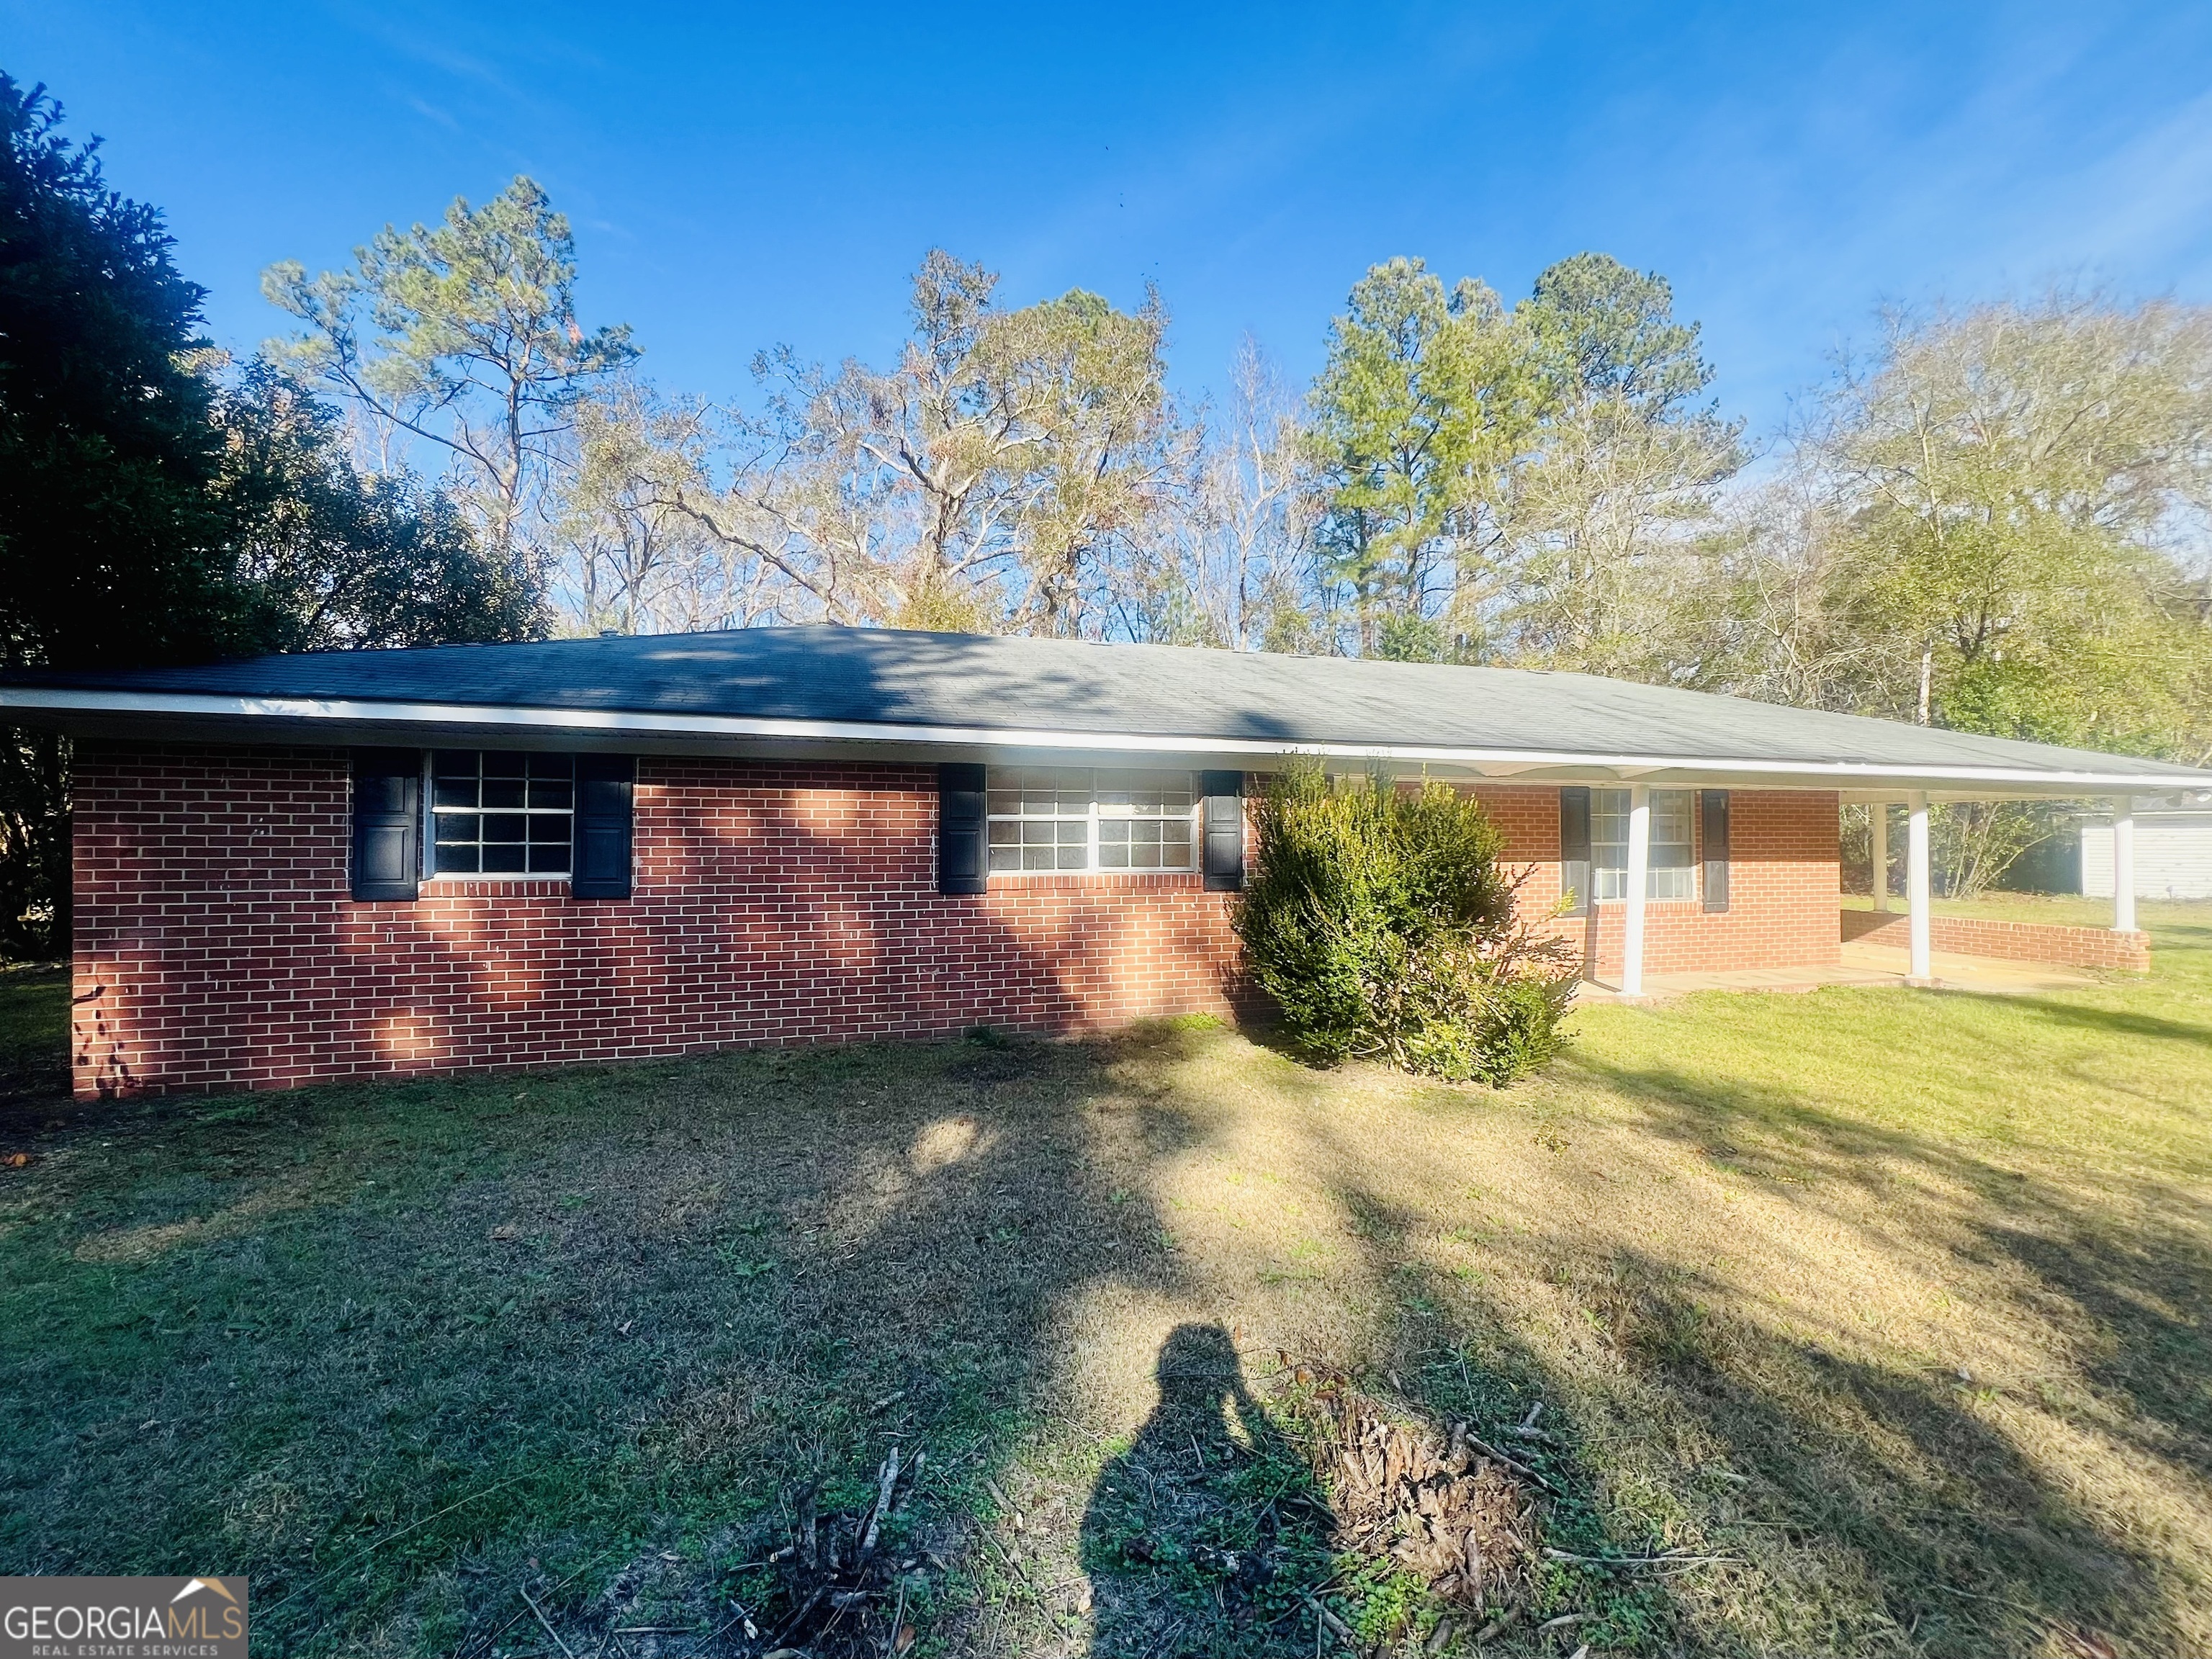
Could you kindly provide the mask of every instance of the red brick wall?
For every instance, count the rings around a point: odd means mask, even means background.
[[[1978,918],[1933,915],[1929,917],[1930,949],[1960,954],[2146,973],[2150,969],[2149,941],[2147,933]],[[1905,913],[1842,910],[1840,936],[1846,940],[1866,939],[1879,945],[1909,950],[1909,918]]]
[[[76,751],[74,1060],[80,1092],[255,1088],[474,1066],[518,1066],[660,1055],[727,1046],[951,1033],[979,1024],[1039,1032],[1101,1028],[1147,1015],[1231,1011],[1240,999],[1228,902],[1190,875],[1075,875],[999,883],[987,896],[950,898],[934,891],[935,793],[933,767],[641,759],[637,792],[635,896],[627,902],[576,903],[561,882],[427,881],[417,903],[353,903],[347,896],[348,781],[345,756],[335,750],[85,745]],[[1833,961],[1838,949],[1835,797],[1759,792],[1735,797],[1731,912],[1655,903],[1647,925],[1648,972]],[[1522,900],[1533,916],[1547,915],[1558,896],[1558,805],[1554,787],[1506,786],[1477,791],[1507,832],[1510,858],[1534,866]],[[1602,906],[1597,921],[1554,923],[1617,972],[1620,906]]]
[[[1838,797],[1829,792],[1735,791],[1730,800],[1730,908],[1707,914],[1698,901],[1646,902],[1644,966],[1646,975],[1834,963],[1840,950],[1834,921],[1838,908]],[[1532,918],[1548,917],[1560,898],[1558,788],[1550,786],[1485,786],[1473,790],[1506,834],[1508,860],[1533,867],[1520,896],[1522,913]],[[1595,917],[1564,917],[1547,926],[1579,947],[1586,972],[1610,981],[1621,969],[1626,904],[1608,902],[1595,907]],[[1701,823],[1695,856],[1703,859]]]
[[[74,1061],[79,1092],[283,1087],[324,1079],[661,1055],[724,1046],[951,1033],[979,1024],[1033,1031],[1080,1030],[1160,1013],[1231,1011],[1236,948],[1224,896],[1205,893],[1195,874],[1026,878],[974,898],[936,893],[934,768],[891,765],[796,765],[643,758],[638,770],[635,898],[626,902],[576,903],[561,883],[435,879],[416,903],[355,903],[347,897],[348,769],[339,752],[243,749],[137,750],[85,744],[77,751]]]

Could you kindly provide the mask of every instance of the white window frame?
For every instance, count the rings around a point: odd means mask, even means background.
[[[1200,872],[1203,800],[1198,773],[1175,768],[992,767],[986,769],[985,860],[989,880],[1025,881],[1070,876],[1195,876]],[[990,826],[1000,823],[1077,822],[1073,817],[1043,819],[990,812],[989,805],[994,775],[1039,771],[1084,775],[1088,781],[1084,791],[1086,799],[1084,865],[1079,868],[1007,870],[991,868]],[[1101,774],[1186,779],[1192,805],[1182,817],[1187,827],[1185,866],[1161,867],[1103,866],[1100,860],[1100,826],[1113,817],[1100,811],[1098,779]],[[1144,821],[1174,822],[1176,814],[1144,815]]]
[[[559,872],[441,872],[437,867],[436,756],[441,750],[426,750],[422,754],[420,793],[422,801],[421,876],[423,880],[467,882],[568,882],[573,879],[575,854],[576,790],[574,755],[562,755],[570,765],[570,795],[568,807],[473,809],[480,817],[488,809],[506,815],[566,816],[569,820],[568,866]],[[453,749],[443,752],[477,754],[480,778],[483,755],[486,753],[544,752]]]
[[[1646,877],[1646,902],[1686,902],[1698,899],[1700,879],[1697,841],[1698,831],[1696,790],[1652,789],[1650,793],[1654,826]],[[1626,899],[1626,828],[1631,793],[1628,789],[1591,789],[1591,884],[1595,902],[1621,902]],[[1662,842],[1657,833],[1662,796],[1680,800],[1687,836],[1686,842]],[[1623,829],[1620,841],[1605,841],[1598,832],[1601,818],[1617,818]],[[1680,848],[1683,860],[1676,865],[1660,862],[1662,845]],[[1619,863],[1607,863],[1606,854],[1617,852]]]

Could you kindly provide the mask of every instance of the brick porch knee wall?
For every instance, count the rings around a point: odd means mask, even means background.
[[[1206,893],[1197,875],[1085,875],[1007,881],[981,897],[935,892],[936,775],[932,766],[784,764],[646,757],[638,763],[634,898],[580,903],[560,881],[427,880],[416,903],[356,903],[348,896],[349,769],[343,751],[80,746],[74,781],[76,906],[72,1054],[78,1093],[252,1089],[473,1066],[513,1067],[664,1055],[726,1047],[952,1033],[981,1024],[1036,1033],[1088,1030],[1153,1015],[1233,1012],[1237,953],[1224,896]]]
[[[1840,955],[1835,918],[1838,909],[1839,802],[1833,792],[1735,791],[1730,800],[1730,908],[1708,914],[1698,901],[1650,901],[1646,907],[1644,969],[1647,975],[1834,964]],[[1522,914],[1534,921],[1550,917],[1560,897],[1559,791],[1547,786],[1485,786],[1472,790],[1506,835],[1506,860],[1529,870],[1519,897]],[[1595,916],[1559,918],[1543,926],[1577,947],[1586,974],[1607,980],[1619,974],[1622,962],[1626,906],[1618,902],[1596,904]],[[1701,825],[1695,857],[1704,857]]]
[[[2149,939],[2147,933],[1981,918],[1930,915],[1930,949],[1958,954],[2144,973],[2150,970]],[[1901,912],[1841,911],[1841,937],[1846,940],[1867,939],[1878,945],[1909,950],[1909,917]]]

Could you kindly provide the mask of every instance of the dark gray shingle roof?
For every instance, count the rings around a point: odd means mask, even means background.
[[[2208,775],[2183,767],[1574,674],[1219,652],[1186,648],[812,626],[520,644],[292,655],[149,672],[12,675],[0,689],[0,703],[33,710],[65,688],[135,694],[154,702],[173,694],[580,711],[1196,740],[1244,746],[1519,752],[1553,757],[1644,757],[1821,767],[1844,763],[1893,771],[1983,769],[2205,782]]]

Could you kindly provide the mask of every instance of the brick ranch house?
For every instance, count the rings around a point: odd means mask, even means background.
[[[1919,977],[1940,930],[1927,905],[1926,803],[1946,798],[2117,796],[2212,782],[2188,769],[1567,674],[807,626],[699,635],[289,656],[156,672],[15,675],[0,683],[0,718],[60,726],[76,738],[73,1060],[81,1094],[246,1089],[459,1067],[542,1066],[775,1043],[951,1033],[981,1024],[1042,1033],[1238,1005],[1231,896],[1243,880],[1246,786],[1296,752],[1455,781],[1487,805],[1528,877],[1523,902],[1581,945],[1589,975],[1636,994],[1646,973],[1826,964],[1838,955],[1838,804],[1904,803],[1911,826],[1908,935]],[[2142,967],[2147,950],[2124,897],[2113,933],[2087,959]]]

